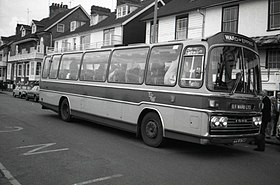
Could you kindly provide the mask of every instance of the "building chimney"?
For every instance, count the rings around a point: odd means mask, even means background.
[[[117,6],[124,4],[130,4],[137,5],[141,4],[141,0],[117,0]]]
[[[111,11],[109,8],[106,8],[92,5],[91,8],[91,15],[90,26],[94,25],[100,22],[105,19],[110,15]]]
[[[111,12],[112,11],[108,8],[101,7],[92,5],[91,8],[91,15],[96,14],[103,15],[107,15],[108,16]]]
[[[49,18],[52,18],[59,13],[64,12],[62,11],[68,10],[68,6],[67,5],[63,5],[63,3],[59,4],[55,3],[51,3],[53,4],[49,7]]]

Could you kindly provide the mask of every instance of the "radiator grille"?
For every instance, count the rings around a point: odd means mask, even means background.
[[[259,132],[259,127],[256,127],[254,124],[252,120],[252,117],[236,117],[230,116],[232,117],[228,117],[228,122],[227,127],[223,128],[211,128],[210,126],[210,134],[213,135],[237,135],[250,134],[254,134]]]

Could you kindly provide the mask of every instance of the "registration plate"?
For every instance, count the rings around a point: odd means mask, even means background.
[[[236,138],[238,139],[234,139],[233,141],[234,145],[236,143],[245,143],[247,140],[247,138]]]

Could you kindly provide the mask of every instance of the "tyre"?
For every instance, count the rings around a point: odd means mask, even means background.
[[[34,100],[34,101],[38,102],[39,101],[39,97],[35,95]]]
[[[61,119],[68,122],[71,120],[70,108],[68,100],[66,98],[62,100],[60,107],[60,111],[59,111]]]
[[[149,112],[151,113],[146,114],[143,119],[141,125],[141,135],[144,142],[146,144],[149,146],[155,147],[159,147],[163,142],[163,132],[162,123],[158,114],[154,112]]]

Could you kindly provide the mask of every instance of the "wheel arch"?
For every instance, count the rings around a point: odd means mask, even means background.
[[[65,96],[61,96],[59,101],[58,110],[59,115],[61,115],[60,107],[64,99],[67,99],[69,107],[70,114],[71,116],[71,103],[69,97]]]
[[[150,107],[147,107],[143,108],[138,118],[137,123],[137,137],[141,137],[141,127],[142,121],[145,116],[146,115],[151,112],[152,112],[156,113],[159,117],[161,121],[163,133],[163,137],[165,137],[165,128],[163,119],[161,114],[159,110],[155,108]]]

